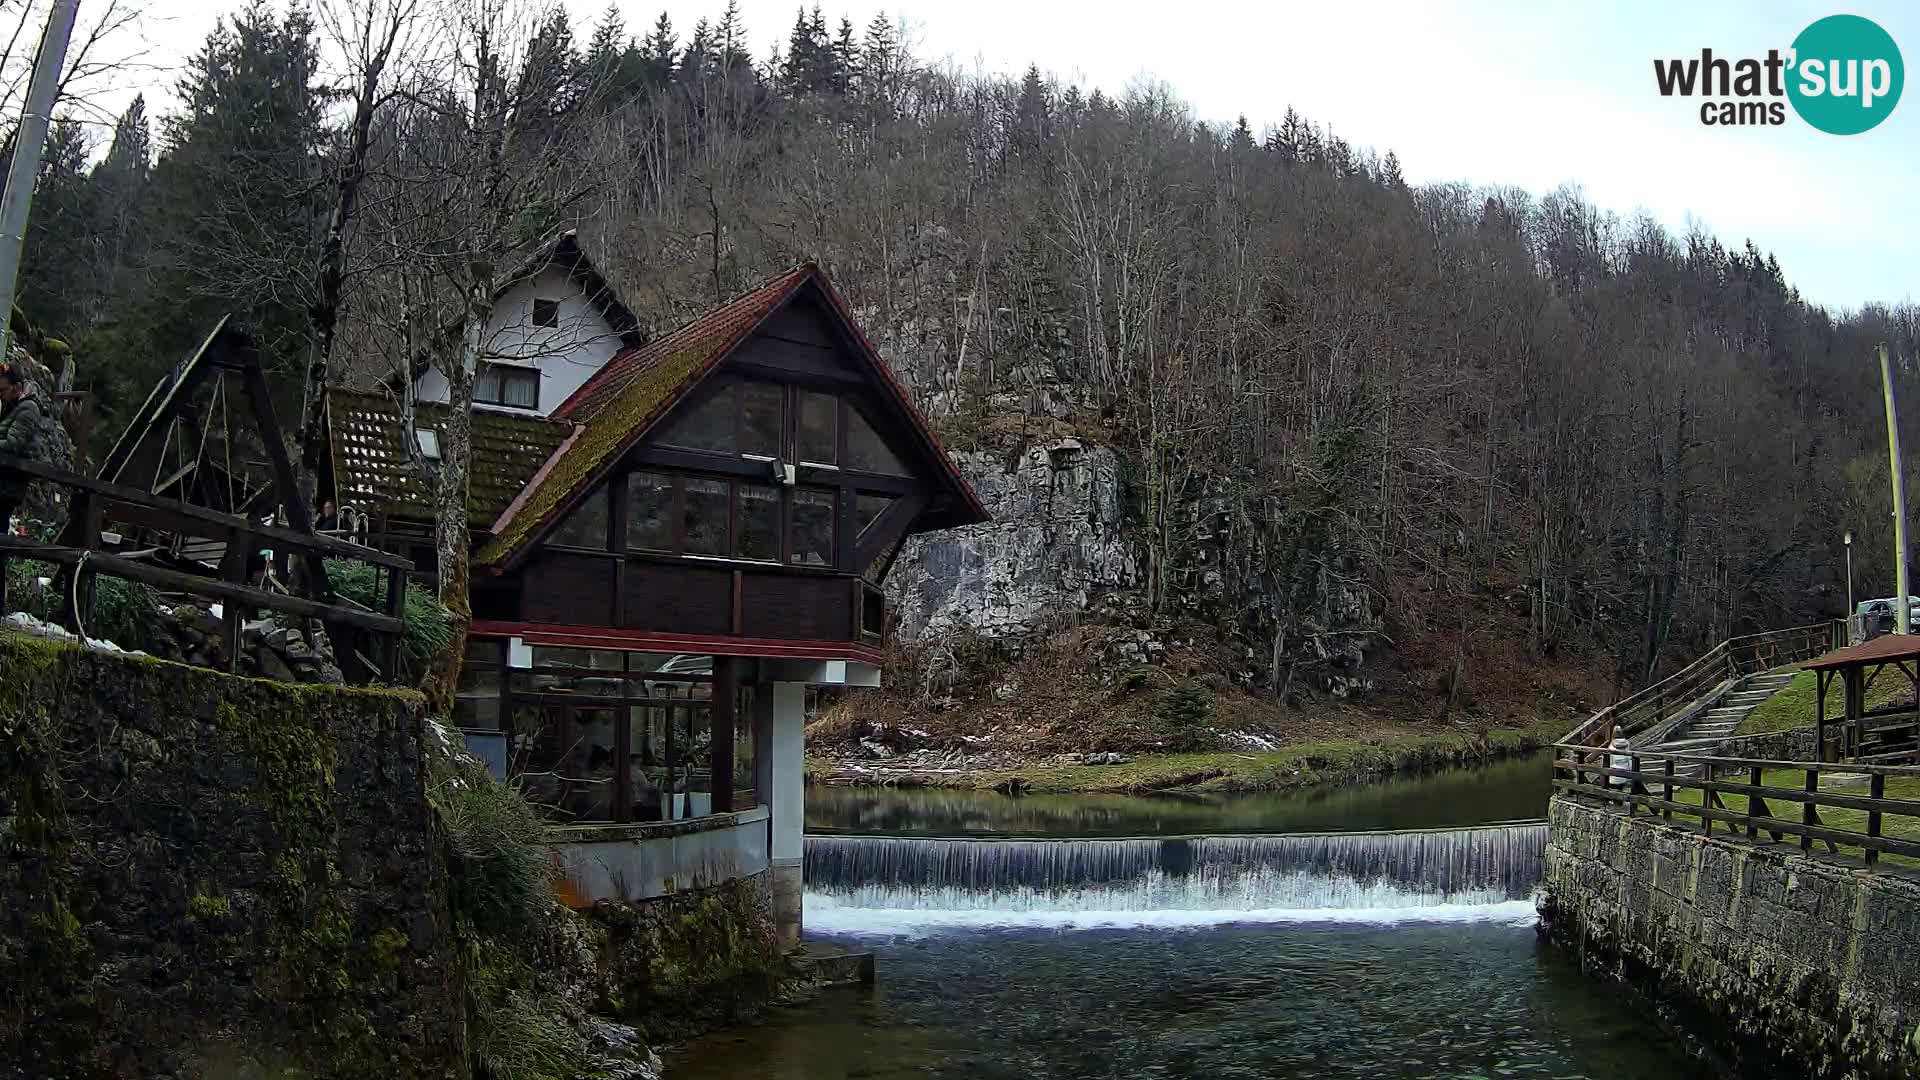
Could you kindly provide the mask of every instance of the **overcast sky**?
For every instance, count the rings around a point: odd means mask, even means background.
[[[914,25],[917,55],[990,71],[1017,72],[1033,61],[1062,79],[1115,92],[1142,75],[1169,82],[1203,119],[1227,122],[1243,112],[1256,130],[1277,121],[1289,104],[1358,145],[1398,153],[1409,181],[1517,185],[1541,194],[1563,183],[1578,183],[1592,201],[1625,216],[1643,208],[1676,230],[1697,219],[1733,247],[1748,239],[1777,254],[1790,279],[1810,298],[1836,307],[1920,299],[1920,91],[1908,93],[1890,117],[1866,135],[1828,136],[1790,116],[1785,126],[1725,129],[1700,124],[1697,101],[1659,98],[1652,76],[1652,58],[1697,55],[1704,45],[1736,59],[1787,46],[1814,19],[1842,11],[1868,16],[1893,35],[1910,69],[1920,62],[1920,5],[1877,0],[1851,5],[1620,0],[1576,5],[1500,0],[1435,3],[1335,0],[1306,3],[1232,3],[1216,0],[1145,4],[1123,0],[986,0],[883,2],[822,4],[831,24],[844,12],[861,28],[882,8]],[[225,5],[206,0],[151,0],[147,25],[157,59],[171,65],[199,44]],[[684,37],[699,17],[716,18],[724,2],[620,0],[630,34],[642,34],[663,7]],[[793,0],[740,0],[758,59],[784,39],[794,20]],[[568,0],[583,44],[607,0]],[[149,76],[160,98],[175,75],[160,69]]]

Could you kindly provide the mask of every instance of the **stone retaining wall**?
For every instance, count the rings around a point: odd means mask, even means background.
[[[1749,1073],[1799,1077],[1904,1077],[1920,1073],[1920,881],[1898,870],[1867,872],[1858,863],[1801,854],[1798,848],[1722,838],[1558,796],[1552,798],[1544,890],[1539,900],[1545,933],[1580,956],[1588,971],[1623,978],[1667,1006],[1712,1019],[1721,1051]]]
[[[459,1080],[469,1071],[462,976],[453,945],[443,838],[426,798],[420,698],[411,693],[284,685],[0,632],[0,988],[0,1078],[162,1078],[271,1076]]]
[[[1721,743],[1715,750],[1716,755],[1775,761],[1815,761],[1816,733],[1813,727],[1795,729],[1736,737]]]

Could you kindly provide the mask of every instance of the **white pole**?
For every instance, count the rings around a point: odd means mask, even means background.
[[[1910,617],[1908,551],[1906,534],[1902,459],[1897,421],[1895,394],[1889,355],[1883,343],[1879,348],[1879,360],[1882,374],[1889,448],[1896,556],[1896,633],[1908,633]]]
[[[78,0],[55,0],[40,44],[14,146],[4,194],[0,199],[0,301],[4,301],[4,310],[0,312],[0,358],[6,354],[10,329],[12,301],[16,293],[21,253],[34,188],[59,86],[59,77],[77,12]]]

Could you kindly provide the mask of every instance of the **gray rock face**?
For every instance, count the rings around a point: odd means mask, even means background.
[[[1114,450],[1066,437],[1029,448],[1009,468],[1001,457],[985,452],[964,452],[953,455],[994,519],[988,524],[915,538],[903,549],[888,579],[887,590],[905,640],[916,640],[970,630],[994,638],[1014,638],[1058,617],[1076,614],[1103,592],[1133,588],[1140,584],[1139,563],[1124,532],[1120,463]]]

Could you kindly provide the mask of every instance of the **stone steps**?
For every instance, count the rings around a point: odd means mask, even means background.
[[[1737,687],[1713,701],[1687,725],[1675,733],[1678,737],[1649,748],[1666,752],[1710,752],[1722,742],[1733,735],[1752,711],[1794,680],[1795,672],[1751,675]],[[1676,770],[1676,775],[1695,776],[1699,771],[1698,765]]]

